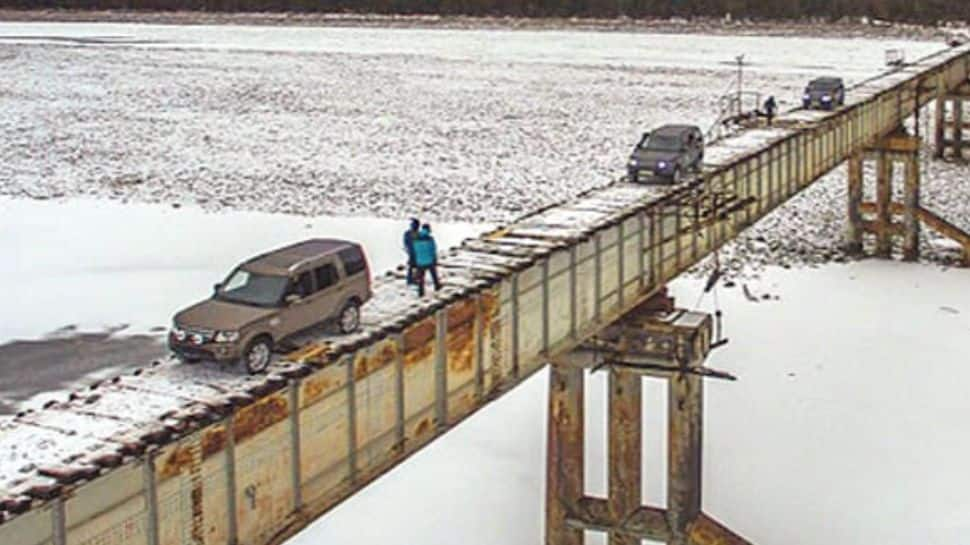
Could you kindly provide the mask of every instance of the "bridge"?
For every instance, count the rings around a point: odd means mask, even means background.
[[[831,112],[796,110],[779,115],[771,128],[754,121],[708,147],[705,167],[697,179],[674,187],[647,187],[613,182],[527,216],[448,251],[440,260],[446,287],[431,299],[417,300],[404,288],[399,270],[375,281],[375,298],[365,307],[361,332],[349,336],[304,335],[266,376],[246,377],[215,369],[159,363],[91,386],[41,410],[24,412],[0,428],[0,543],[7,545],[83,545],[276,544],[546,365],[550,364],[547,543],[580,544],[584,528],[607,532],[613,544],[635,543],[644,538],[675,543],[746,543],[699,508],[703,377],[724,376],[701,365],[712,344],[710,317],[673,309],[663,295],[664,284],[709,256],[743,230],[841,164],[849,161],[848,248],[861,253],[870,234],[875,254],[888,257],[898,236],[906,260],[918,257],[920,220],[958,240],[970,260],[970,237],[919,204],[918,136],[906,132],[906,122],[935,100],[937,153],[962,154],[962,102],[969,97],[970,47],[960,45],[897,68],[853,87],[845,106]],[[667,378],[671,388],[669,498],[665,507],[640,505],[639,382],[644,373]],[[582,406],[584,368],[607,364],[610,375],[610,497],[583,497]],[[876,202],[862,202],[863,161],[876,161]],[[892,169],[897,163],[905,166],[903,203],[892,203]]]

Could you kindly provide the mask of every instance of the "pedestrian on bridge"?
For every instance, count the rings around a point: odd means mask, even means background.
[[[415,265],[414,242],[418,235],[420,228],[420,221],[416,218],[411,218],[409,227],[405,232],[403,236],[403,243],[407,256],[406,284],[410,286],[415,284],[414,275],[416,264]]]
[[[437,271],[437,250],[436,243],[431,233],[431,228],[429,224],[424,224],[421,228],[413,243],[415,261],[417,273],[417,284],[419,297],[423,297],[425,292],[424,285],[425,273],[430,272],[435,291],[440,290],[440,283]]]
[[[772,126],[773,119],[775,115],[777,109],[777,105],[774,96],[769,96],[765,102],[763,107],[764,113],[767,119],[767,124],[769,127]]]

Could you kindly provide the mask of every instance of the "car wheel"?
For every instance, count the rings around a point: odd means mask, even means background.
[[[345,305],[340,314],[338,320],[340,331],[345,334],[351,333],[357,330],[360,324],[360,307],[358,303],[352,300]]]
[[[272,355],[272,341],[267,337],[261,336],[250,341],[243,353],[242,358],[247,370],[251,374],[257,374],[266,370],[270,363]]]

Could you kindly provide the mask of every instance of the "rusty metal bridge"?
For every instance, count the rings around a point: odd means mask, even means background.
[[[888,257],[898,236],[905,259],[917,258],[920,220],[959,241],[970,260],[970,236],[919,205],[918,138],[905,132],[906,121],[935,100],[937,153],[963,154],[963,101],[970,97],[970,45],[948,49],[864,82],[852,89],[846,105],[833,112],[795,110],[778,116],[773,127],[751,125],[709,147],[703,173],[696,180],[667,189],[614,182],[533,214],[449,251],[440,260],[447,285],[431,299],[408,297],[396,272],[378,280],[360,332],[349,336],[308,336],[264,377],[244,377],[212,369],[160,364],[108,380],[37,411],[23,413],[0,427],[0,543],[7,545],[260,545],[277,543],[547,364],[551,363],[546,540],[550,545],[581,543],[583,530],[605,531],[616,545],[652,539],[677,544],[746,543],[699,509],[704,361],[711,344],[711,318],[674,308],[662,297],[663,286],[841,163],[849,161],[848,247],[863,252],[866,233],[874,236],[874,253]],[[666,507],[640,504],[640,379],[644,375],[667,377],[670,387],[668,501]],[[605,499],[583,496],[582,423],[583,373],[604,352],[610,357],[609,494]],[[862,203],[863,160],[876,160],[876,202]],[[901,162],[906,168],[903,203],[892,203],[892,167]]]

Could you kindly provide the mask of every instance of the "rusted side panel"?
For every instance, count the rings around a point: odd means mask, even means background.
[[[208,545],[223,545],[229,542],[229,527],[228,482],[226,470],[226,451],[222,450],[205,458],[202,464],[203,492],[203,507],[204,517],[203,521],[204,543]],[[225,430],[225,425],[217,425],[215,427]]]
[[[233,431],[236,444],[240,445],[245,443],[250,438],[264,430],[286,419],[290,411],[288,398],[285,393],[278,392],[260,399],[254,403],[245,407],[238,412],[233,420]]]
[[[324,390],[329,392],[326,396],[313,398],[312,404],[308,404],[308,392],[316,394],[318,388],[308,389],[304,383],[300,403],[304,408],[300,412],[301,448],[301,472],[303,483],[303,499],[308,502],[313,502],[323,497],[340,484],[350,474],[347,460],[349,443],[347,397],[346,391],[342,386],[336,390],[329,386]],[[334,365],[325,370],[305,379],[305,383],[324,374],[330,375],[327,381],[333,384],[341,374],[346,377],[347,372],[344,365]],[[321,379],[318,385],[327,383]]]
[[[477,309],[478,304],[475,298],[458,302],[447,308],[447,335],[446,339],[447,357],[447,390],[449,398],[447,403],[449,420],[454,421],[474,409],[476,405],[475,388],[477,346],[475,330]]]
[[[520,275],[519,289],[518,319],[519,329],[519,349],[518,360],[521,374],[525,374],[530,372],[543,364],[537,356],[542,351],[543,329],[542,321],[543,293],[541,282],[542,274],[542,263],[538,263]],[[523,278],[528,279],[528,282],[522,282]]]
[[[68,545],[83,545],[87,544],[108,545],[141,545],[147,542],[147,528],[145,516],[146,504],[142,493],[143,485],[143,467],[137,464],[131,464],[117,468],[104,476],[80,487],[65,503],[65,513]]]
[[[614,308],[618,305],[619,297],[619,290],[618,273],[619,261],[618,228],[615,226],[603,231],[601,238],[601,248],[602,252],[601,263],[601,308],[605,310]]]
[[[159,509],[159,545],[197,544],[222,545],[228,541],[227,481],[225,467],[226,461],[224,448],[215,449],[213,437],[225,438],[225,424],[215,424],[159,451],[156,460],[156,474]],[[208,436],[209,453],[203,458],[207,442]]]
[[[236,445],[236,513],[239,543],[243,545],[260,545],[266,541],[267,537],[277,530],[293,509],[293,495],[291,473],[291,433],[289,421],[284,420],[262,429],[259,433]],[[279,399],[270,406],[283,408],[285,418],[287,410],[287,396],[285,392],[274,394],[267,399]]]
[[[577,330],[583,330],[591,325],[595,316],[595,253],[595,243],[591,239],[576,246],[576,257],[577,261],[576,270],[576,299],[577,310],[576,314],[577,324]]]
[[[81,524],[105,511],[106,507],[118,505],[136,496],[140,496],[143,488],[143,470],[140,464],[128,464],[117,468],[103,475],[97,479],[86,483],[73,492],[71,496],[65,503],[65,513],[67,530],[71,531],[77,524]]]
[[[0,542],[4,545],[50,545],[52,537],[51,508],[49,504],[41,508],[35,509],[19,515],[15,518],[0,525]]]
[[[359,350],[354,361],[354,377],[357,382],[361,381],[371,374],[381,370],[393,364],[398,353],[398,347],[397,342],[392,339],[384,339],[365,349]]]
[[[424,442],[432,436],[436,425],[433,412],[435,400],[434,363],[435,355],[435,319],[432,315],[404,331],[404,353],[403,357],[404,391],[405,439],[411,444]]]
[[[341,365],[331,365],[326,368],[316,372],[303,379],[301,384],[300,401],[301,409],[315,404],[337,392],[342,391],[345,387],[347,376],[346,370]]]
[[[397,421],[397,375],[392,360],[355,383],[357,463],[362,475],[367,475],[369,471],[393,455],[398,441],[395,433]],[[392,350],[388,352],[395,355],[397,350]]]
[[[635,216],[624,222],[624,231],[625,240],[622,245],[623,253],[623,274],[624,284],[623,291],[624,301],[628,302],[637,296],[640,289],[639,278],[641,273],[640,268],[639,254],[640,248],[639,243],[640,239],[638,234],[639,230],[639,223]],[[648,240],[649,236],[644,232],[644,240]]]
[[[511,375],[511,360],[509,356],[510,334],[511,329],[503,315],[503,292],[506,307],[511,307],[507,302],[508,282],[504,282],[494,287],[481,293],[481,297],[483,317],[483,341],[482,360],[484,385],[484,392],[486,396],[497,388]]]
[[[201,477],[201,450],[199,434],[195,434],[164,447],[156,454],[155,475],[157,487],[159,527],[159,545],[176,545],[189,544],[203,540],[204,511],[202,502],[204,491]]]
[[[574,303],[569,296],[570,292],[569,257],[569,252],[558,252],[550,256],[549,273],[549,291],[551,295],[549,303],[549,340],[550,346],[554,346],[569,337],[571,324],[571,307]]]

